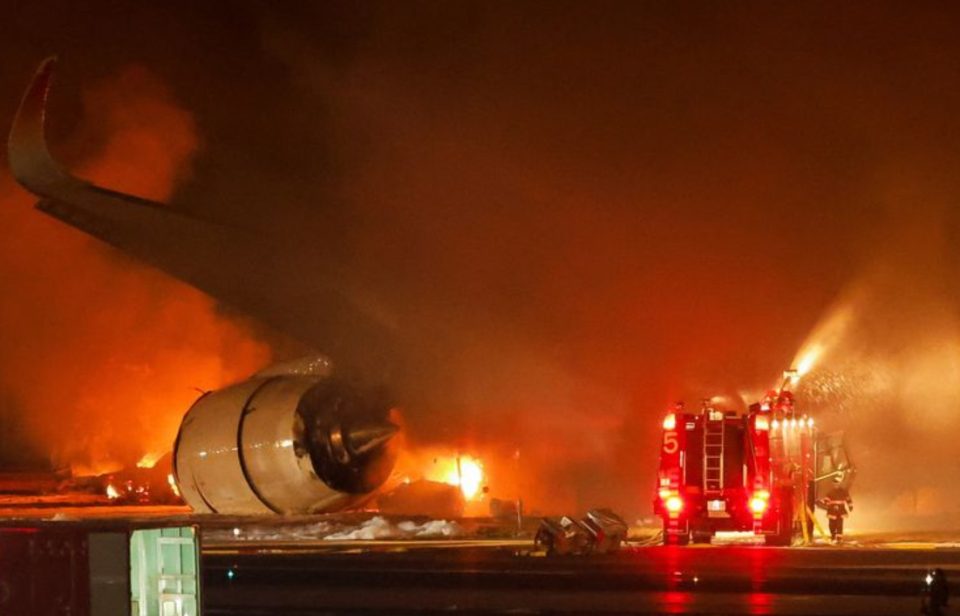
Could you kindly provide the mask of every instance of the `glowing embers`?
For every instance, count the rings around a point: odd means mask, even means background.
[[[106,496],[111,500],[117,500],[120,496],[119,492],[112,483],[107,485],[105,490]]]

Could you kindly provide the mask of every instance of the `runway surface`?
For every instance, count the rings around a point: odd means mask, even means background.
[[[755,546],[693,547],[643,547],[608,556],[550,558],[531,554],[517,545],[477,544],[443,548],[431,546],[408,547],[391,541],[378,544],[325,546],[265,552],[251,549],[213,549],[204,555],[205,612],[210,616],[232,614],[434,613],[438,612],[524,614],[575,613],[703,614],[918,614],[924,574],[931,567],[943,567],[949,578],[960,577],[960,549],[830,548],[826,547],[777,549]]]
[[[532,552],[531,526],[523,539],[483,539],[494,528],[487,519],[457,519],[455,537],[413,538],[410,530],[395,534],[409,519],[392,518],[377,528],[394,534],[379,540],[341,540],[336,537],[369,527],[376,514],[364,513],[279,518],[198,516],[181,507],[44,507],[28,506],[0,507],[3,525],[44,524],[118,524],[158,522],[199,525],[202,537],[205,615],[216,615],[489,613],[512,614],[627,613],[638,614],[918,614],[923,577],[931,567],[943,567],[951,581],[960,578],[960,530],[854,533],[844,547],[766,548],[750,536],[718,537],[716,546],[667,547],[633,546],[616,555],[551,558]],[[643,527],[630,531],[641,543],[655,540],[656,529]]]

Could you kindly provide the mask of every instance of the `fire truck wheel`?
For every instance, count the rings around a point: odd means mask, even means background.
[[[683,522],[681,527],[675,529],[673,533],[669,532],[668,524],[668,520],[663,520],[662,533],[664,545],[687,545],[689,542],[689,531],[690,529],[689,522]],[[677,532],[678,530],[682,530],[682,532]]]
[[[789,503],[792,503],[792,492],[785,490],[782,495],[781,503],[784,503],[779,513],[777,534],[771,535],[765,535],[765,541],[766,545],[775,546],[790,546],[794,535],[793,514],[793,510]]]
[[[664,541],[664,545],[673,545],[684,546],[689,543],[689,535],[685,534],[678,535],[674,534],[669,535],[665,535]]]
[[[689,533],[685,532],[681,534],[669,533],[664,528],[663,537],[663,545],[687,545],[689,542]]]
[[[792,537],[788,534],[785,536],[783,532],[778,532],[777,534],[765,536],[765,546],[786,547],[791,545]]]
[[[713,533],[709,531],[693,531],[691,537],[690,542],[694,544],[710,544],[712,539]]]

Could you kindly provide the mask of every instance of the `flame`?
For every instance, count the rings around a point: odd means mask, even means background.
[[[479,460],[473,457],[460,455],[462,456],[440,457],[436,458],[432,468],[424,475],[426,479],[440,482],[455,486],[459,486],[463,495],[466,500],[473,500],[479,493],[484,478],[483,465]]]
[[[163,454],[163,452],[151,452],[144,455],[135,465],[139,468],[149,469],[154,467]]]
[[[106,495],[110,500],[114,500],[119,498],[120,494],[117,490],[112,484],[108,484],[106,488]]]
[[[104,460],[91,463],[86,463],[76,462],[70,465],[70,469],[72,477],[94,477],[114,473],[120,471],[123,467],[120,463]]]
[[[167,481],[172,491],[177,497],[181,497],[181,494],[173,474],[171,473],[167,475]]]
[[[497,452],[484,452],[486,458],[482,460],[476,451],[466,454],[459,453],[455,448],[439,446],[405,446],[400,450],[392,479],[393,483],[397,485],[422,481],[441,483],[456,487],[464,498],[466,515],[486,515],[488,504],[486,496],[488,486],[496,477],[496,484],[505,496],[513,493],[507,491],[514,486],[510,483],[504,483],[502,476],[496,475]],[[507,467],[515,470],[516,464],[511,460]],[[501,466],[501,472],[507,470]]]
[[[16,411],[31,443],[40,443],[55,467],[70,466],[74,476],[97,476],[125,469],[146,452],[170,449],[183,414],[195,399],[194,385],[209,390],[245,377],[268,362],[271,350],[241,321],[222,315],[212,298],[107,249],[83,233],[38,214],[30,207],[35,199],[15,185],[7,168],[0,170],[0,203],[4,210],[4,222],[17,240],[0,242],[0,294],[18,301],[0,303],[0,386],[4,400],[17,400]],[[99,184],[159,201],[167,200],[186,173],[201,140],[193,116],[179,105],[163,83],[144,69],[131,67],[83,91],[84,116],[69,148],[77,175]],[[58,383],[57,387],[33,387],[35,382]],[[89,294],[91,284],[103,292]],[[185,337],[183,323],[191,324]]]

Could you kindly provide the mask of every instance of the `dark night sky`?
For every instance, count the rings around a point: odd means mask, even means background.
[[[954,208],[959,192],[960,15],[943,5],[916,3],[714,3],[500,2],[268,3],[114,2],[61,3],[9,2],[2,22],[3,70],[0,74],[0,128],[4,129],[37,62],[52,52],[61,55],[52,115],[52,141],[74,163],[98,156],[107,128],[84,110],[83,88],[110,80],[133,64],[147,71],[194,121],[198,145],[171,198],[173,206],[306,242],[373,296],[405,329],[403,335],[443,359],[450,373],[423,376],[424,408],[407,410],[411,438],[419,443],[451,442],[491,453],[521,447],[539,474],[569,480],[556,503],[577,507],[603,500],[644,511],[654,472],[657,421],[667,402],[717,393],[756,392],[772,384],[832,305],[854,286],[892,270],[874,304],[903,292],[931,298],[952,325],[956,310]],[[291,279],[310,279],[309,262],[290,266]],[[907,321],[899,307],[887,316],[899,325]]]

